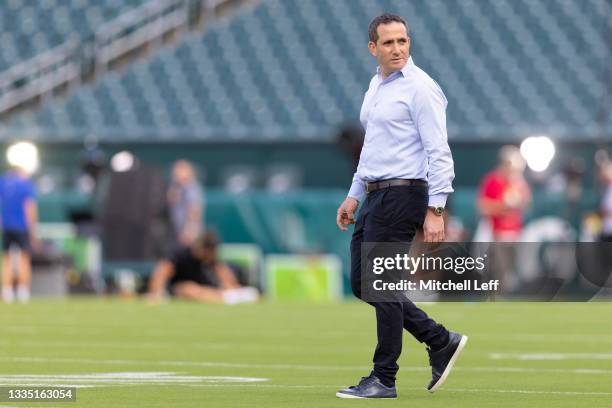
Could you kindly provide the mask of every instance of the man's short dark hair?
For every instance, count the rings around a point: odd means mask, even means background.
[[[394,22],[402,23],[406,28],[407,33],[409,32],[409,28],[405,20],[401,16],[389,13],[385,13],[373,19],[370,24],[368,29],[369,41],[376,43],[379,37],[377,30],[378,26],[382,24],[388,24]]]
[[[216,249],[220,243],[220,239],[215,230],[209,229],[198,237],[195,241],[195,246],[200,249]]]

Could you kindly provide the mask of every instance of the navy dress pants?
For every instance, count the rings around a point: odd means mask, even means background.
[[[394,186],[373,191],[369,193],[358,214],[351,242],[351,284],[354,295],[361,299],[361,243],[366,242],[412,242],[417,231],[422,227],[426,215],[428,202],[428,188],[424,186]],[[437,323],[411,301],[407,300],[400,302],[367,302],[375,308],[377,324],[377,344],[373,359],[374,367],[373,372],[386,386],[395,385],[395,377],[399,368],[397,362],[401,353],[403,329],[407,330],[419,341],[434,349],[442,348],[448,340],[448,332],[442,325]]]

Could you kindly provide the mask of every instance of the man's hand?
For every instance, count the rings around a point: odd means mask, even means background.
[[[165,301],[165,296],[161,293],[154,292],[150,292],[146,294],[145,298],[148,304],[151,305],[156,305],[161,303]]]
[[[30,245],[33,251],[37,252],[38,251],[42,251],[43,249],[43,245],[42,243],[35,234],[30,234],[30,238],[29,239]]]
[[[444,229],[444,220],[443,216],[439,216],[435,214],[428,208],[423,227],[424,233],[424,241],[434,243],[439,242],[443,242],[445,238]]]
[[[184,230],[179,236],[179,242],[184,246],[188,246],[192,244],[195,240],[197,238],[194,234],[189,231]]]
[[[348,229],[348,224],[354,224],[355,222],[354,214],[357,209],[360,203],[355,199],[351,197],[347,197],[337,210],[337,217],[336,221],[338,226],[340,230],[345,231]]]

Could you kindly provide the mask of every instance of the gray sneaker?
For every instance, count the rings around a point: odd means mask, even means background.
[[[335,395],[340,398],[352,399],[373,398],[397,398],[396,388],[394,386],[390,387],[385,386],[375,375],[371,374],[370,376],[362,378],[358,385],[353,386],[340,390]]]

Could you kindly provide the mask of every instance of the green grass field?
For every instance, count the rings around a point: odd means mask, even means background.
[[[354,301],[340,304],[263,304],[233,307],[175,303],[152,306],[140,301],[124,301],[116,299],[78,299],[66,301],[35,300],[29,305],[0,305],[0,384],[80,385],[76,402],[18,403],[3,401],[0,406],[89,407],[332,407],[375,405],[411,407],[608,407],[612,406],[612,304],[483,303],[475,304],[451,303],[423,306],[435,319],[471,337],[466,350],[443,388],[433,395],[424,390],[430,376],[424,347],[406,334],[398,379],[399,399],[392,401],[339,400],[335,396],[336,388],[353,383],[368,372],[375,338],[373,308]],[[235,378],[230,382],[217,377],[246,377],[252,380]]]

